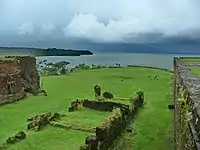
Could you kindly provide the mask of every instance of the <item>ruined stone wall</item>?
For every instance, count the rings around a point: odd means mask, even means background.
[[[20,64],[21,74],[23,81],[23,82],[25,89],[28,89],[33,92],[39,90],[40,88],[40,79],[39,74],[36,67],[36,59],[35,57],[25,56],[24,57],[20,57],[16,58],[18,59]]]
[[[26,95],[23,90],[23,86],[21,80],[21,71],[19,66],[19,62],[17,60],[13,59],[4,59],[0,60],[0,97],[0,105],[1,105],[5,104],[10,103],[17,100],[23,99]]]
[[[3,59],[0,59],[0,74],[13,73],[20,71],[19,70],[19,62],[15,59],[10,58],[12,59],[1,58]]]
[[[88,107],[86,108],[102,111],[112,111],[114,107],[115,108],[122,108],[126,107],[129,108],[129,105],[127,105],[119,103],[105,101],[105,102],[94,101],[84,100],[82,105],[84,106],[82,107]]]
[[[6,104],[18,100],[22,99],[26,97],[26,94],[24,90],[28,87],[28,88],[32,89],[32,91],[38,90],[40,88],[39,83],[40,78],[39,77],[36,66],[36,59],[33,57],[25,56],[23,57],[14,57],[4,58],[0,59],[0,105]]]
[[[81,146],[80,150],[108,150],[109,148],[113,143],[113,142],[120,134],[126,127],[126,126],[135,115],[140,107],[142,106],[144,101],[144,97],[143,92],[142,93],[138,93],[138,97],[134,98],[130,105],[131,106],[130,108],[125,105],[121,106],[115,108],[112,114],[112,115],[107,118],[97,127],[96,128],[96,134],[94,137],[94,135],[86,137],[84,146]],[[117,103],[113,106],[115,107],[117,104]],[[94,108],[93,106],[92,109]]]
[[[5,75],[1,74],[0,77],[0,90],[1,88],[0,93],[2,95],[6,95],[18,93],[24,90],[22,88],[23,86],[21,81],[21,77],[20,72],[16,72],[18,73],[8,74],[3,74]]]
[[[175,145],[175,149],[178,150],[193,150],[200,149],[199,141],[200,137],[200,105],[200,78],[192,74],[191,70],[186,65],[186,64],[179,59],[178,58],[174,58],[174,102],[175,106],[174,113],[174,123]]]

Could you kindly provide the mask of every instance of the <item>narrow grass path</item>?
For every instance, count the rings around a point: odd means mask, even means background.
[[[146,84],[142,84],[139,85],[143,90],[145,94],[145,99],[146,103],[143,108],[141,108],[136,117],[131,123],[128,127],[132,128],[133,132],[129,133],[126,130],[119,139],[114,142],[114,146],[110,149],[115,150],[169,150],[173,150],[173,111],[169,110],[167,106],[172,102],[169,95],[172,91],[171,83],[170,79],[171,75],[169,74],[164,75],[160,75],[159,80],[152,81],[151,83],[144,80],[144,83],[146,82]]]

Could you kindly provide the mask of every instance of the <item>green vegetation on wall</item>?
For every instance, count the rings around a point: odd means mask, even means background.
[[[183,84],[182,82],[180,83],[178,83],[178,89],[177,94],[179,98],[177,99],[176,114],[177,118],[176,127],[176,140],[177,150],[188,149],[190,149],[194,147],[194,141],[192,136],[190,130],[189,124],[190,122],[193,118],[191,110],[189,105],[188,104],[189,93],[188,93],[186,88]]]

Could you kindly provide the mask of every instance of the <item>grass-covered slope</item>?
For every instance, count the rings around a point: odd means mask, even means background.
[[[191,68],[190,66],[192,73],[198,76],[200,76],[200,66],[191,66]]]
[[[42,112],[53,111],[67,111],[69,105],[71,101],[77,98],[81,99],[86,98],[93,99],[94,95],[93,90],[93,86],[96,84],[101,85],[102,91],[110,91],[117,97],[123,97],[123,98],[132,96],[137,90],[143,90],[145,94],[145,98],[147,102],[144,108],[139,113],[134,123],[130,126],[134,128],[134,132],[126,136],[130,136],[130,142],[127,148],[138,150],[149,149],[147,150],[156,149],[161,149],[166,148],[168,150],[172,140],[169,136],[171,135],[172,123],[172,113],[167,109],[167,105],[171,102],[169,98],[170,90],[170,80],[171,74],[168,72],[155,69],[139,68],[103,68],[105,69],[89,70],[81,70],[73,73],[67,76],[49,76],[42,78],[44,86],[48,93],[47,97],[44,96],[30,97],[17,103],[7,105],[0,107],[0,141],[1,143],[8,137],[20,130],[25,130],[27,123],[26,119],[31,116]],[[72,130],[68,130],[50,127],[48,127],[39,132],[27,132],[27,139],[24,140],[14,145],[10,148],[14,150],[18,149],[23,150],[29,149],[34,150],[44,149],[53,150],[57,149],[68,150],[76,150],[84,143],[85,137],[90,134],[86,132],[79,132]],[[77,123],[81,124],[81,118],[84,125],[98,126],[96,125],[109,115],[108,113],[103,113],[92,111],[89,113],[87,109],[83,111],[80,111],[81,115],[79,117],[78,112],[74,113],[68,121],[72,123]],[[150,80],[149,76],[158,76],[158,80]],[[70,117],[70,114],[66,115]],[[117,145],[120,147],[121,144]],[[67,117],[65,119],[67,122]]]
[[[200,57],[181,57],[180,59],[184,62],[200,62]]]
[[[186,63],[193,63],[200,64],[200,57],[182,57],[181,60],[182,61]],[[195,75],[200,76],[200,66],[196,65],[192,65],[194,66],[189,66],[191,70]]]
[[[172,91],[172,85],[170,80],[171,74],[161,71],[148,69],[144,70],[140,69],[141,73],[140,74],[140,78],[138,74],[139,81],[133,82],[133,85],[137,86],[144,90],[146,104],[144,106],[139,112],[135,119],[131,123],[129,127],[133,129],[133,133],[129,133],[125,131],[123,135],[117,140],[116,139],[115,146],[111,149],[115,150],[116,149],[121,150],[125,149],[129,150],[133,149],[138,150],[174,150],[173,143],[173,120],[172,115],[173,117],[173,111],[169,110],[167,107],[168,104],[173,103],[170,99],[170,94]],[[159,75],[159,80],[155,80],[151,81],[146,77],[148,75]]]

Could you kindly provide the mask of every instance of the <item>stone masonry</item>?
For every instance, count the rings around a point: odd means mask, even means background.
[[[37,92],[40,88],[40,79],[39,74],[36,67],[36,58],[34,57],[28,56],[26,57],[16,57],[17,61],[18,60],[21,72],[21,74],[23,86],[25,90],[25,91],[35,94],[35,91],[37,94]]]
[[[40,80],[39,75],[37,71],[36,64],[36,59],[33,57],[28,56],[25,56],[21,57],[5,57],[0,59],[0,105],[1,105],[13,102],[18,100],[23,99],[26,97],[26,93],[27,89],[32,93],[34,94],[34,92],[40,89],[40,83],[39,85]]]
[[[200,78],[194,75],[189,67],[188,63],[185,63],[178,58],[174,58],[174,102],[175,106],[174,113],[174,128],[175,138],[174,136],[175,142],[175,150],[193,150],[200,149],[200,141],[199,143],[200,135],[200,103],[199,99],[200,95]]]

